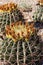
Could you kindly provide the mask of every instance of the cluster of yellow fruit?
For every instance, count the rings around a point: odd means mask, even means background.
[[[0,12],[4,12],[5,11],[9,12],[13,9],[16,9],[17,8],[17,4],[13,3],[6,3],[8,4],[0,5]]]
[[[11,23],[11,25],[7,25],[5,29],[6,29],[6,34],[7,38],[11,38],[12,39],[16,42],[16,41],[22,39],[23,37],[26,41],[27,40],[30,38],[31,34],[35,32],[35,29],[32,23],[30,26],[26,21],[26,23],[22,23],[20,20],[19,22]]]

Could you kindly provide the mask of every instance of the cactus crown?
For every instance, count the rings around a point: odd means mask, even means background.
[[[5,29],[6,29],[6,36],[9,38],[11,38],[15,41],[19,40],[23,38],[25,38],[25,40],[29,39],[32,33],[35,32],[35,27],[34,29],[33,24],[29,25],[28,23],[22,23],[20,20],[19,22],[11,23],[10,27],[8,24]]]
[[[13,9],[16,9],[17,7],[17,5],[13,3],[8,3],[4,5],[1,5],[0,8],[0,12],[5,12],[3,11],[9,12]]]

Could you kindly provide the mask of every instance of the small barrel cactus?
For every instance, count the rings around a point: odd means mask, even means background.
[[[34,28],[32,23],[31,25],[27,23],[18,22],[14,22],[16,23],[11,23],[10,27],[9,25],[6,26],[5,31],[5,36],[1,46],[0,53],[0,59],[2,63],[3,61],[3,65],[37,65],[34,63],[40,59],[41,51],[40,46],[39,37],[37,36],[35,28]]]
[[[33,15],[33,20],[36,22],[43,22],[43,6],[39,5],[37,5],[37,11],[36,9]]]
[[[22,13],[18,8],[16,4],[13,3],[10,3],[0,6],[0,25],[3,31],[4,29],[2,28],[5,28],[5,23],[7,25],[8,23],[8,25],[12,22],[23,21],[24,18]]]

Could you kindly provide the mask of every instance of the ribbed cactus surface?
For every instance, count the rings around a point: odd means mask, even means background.
[[[0,58],[2,62],[6,65],[31,65],[31,64],[35,65],[35,62],[39,60],[41,51],[40,47],[39,38],[38,39],[37,34],[36,36],[34,35],[32,35],[30,41],[26,41],[25,39],[22,39],[16,42],[16,43],[10,39],[5,39],[2,44],[1,49],[1,53]],[[36,38],[37,38],[37,39],[36,40]]]
[[[43,6],[37,5],[36,8],[35,13],[34,11],[33,18],[36,23],[38,21],[39,22],[43,22]]]

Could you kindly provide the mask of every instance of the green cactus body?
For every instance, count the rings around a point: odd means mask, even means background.
[[[5,25],[8,25],[13,22],[22,21],[23,20],[23,16],[21,12],[19,12],[21,11],[17,9],[15,10],[14,10],[10,12],[8,12],[0,13],[0,22],[1,32],[3,32],[5,28]]]
[[[3,62],[5,65],[25,65],[26,64],[26,65],[31,65],[33,63],[33,65],[35,64],[35,61],[38,61],[40,57],[41,50],[40,50],[40,43],[39,43],[39,38],[37,37],[37,35],[35,36],[35,35],[33,35],[31,36],[30,40],[27,41],[25,39],[22,39],[16,42],[12,41],[12,39],[8,39],[6,38],[6,39],[5,38],[1,46],[1,51],[0,51],[1,53],[0,53],[0,58],[2,63]],[[32,62],[33,60],[34,62]],[[37,40],[35,41],[35,40]],[[36,38],[37,38],[37,39]]]
[[[38,5],[37,7],[37,11],[34,12],[33,17],[34,21],[37,22],[35,21],[42,22],[43,22],[43,6]]]

